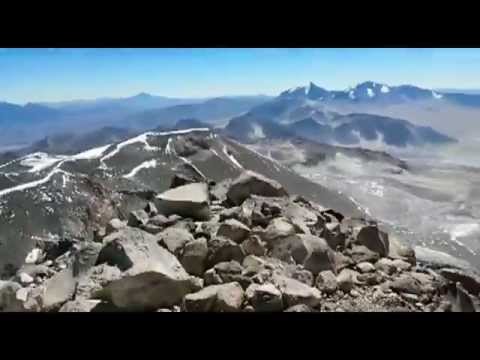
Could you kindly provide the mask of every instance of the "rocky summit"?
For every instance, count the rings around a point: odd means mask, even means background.
[[[208,181],[180,182],[172,179],[173,188],[154,195],[145,208],[132,209],[124,220],[111,218],[96,233],[95,237],[63,249],[60,243],[32,249],[21,267],[11,276],[0,281],[0,309],[4,311],[25,312],[82,312],[115,311],[166,312],[380,312],[389,311],[412,312],[472,312],[480,310],[480,277],[476,273],[442,264],[423,263],[416,258],[414,250],[380,229],[374,221],[344,215],[334,209],[328,209],[315,202],[291,193],[278,182],[251,171],[245,171],[225,185],[223,197],[215,196],[216,184]]]

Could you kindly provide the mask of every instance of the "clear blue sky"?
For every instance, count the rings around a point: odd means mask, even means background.
[[[141,92],[174,97],[205,97],[226,95],[263,94],[275,95],[288,88],[306,84],[310,81],[329,89],[342,89],[362,81],[369,80],[395,85],[407,83],[429,88],[480,88],[480,49],[0,49],[0,100],[16,103],[130,96]]]

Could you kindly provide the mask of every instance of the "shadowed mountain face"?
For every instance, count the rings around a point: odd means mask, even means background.
[[[179,120],[193,118],[213,124],[225,122],[232,117],[239,115],[271,98],[264,96],[248,96],[226,97],[211,99],[176,99],[154,96],[147,94],[140,94],[133,97],[120,99],[105,99],[38,104],[29,104],[22,106],[6,103],[0,103],[0,146],[7,150],[29,145],[33,142],[55,135],[67,133],[84,134],[96,131],[103,128],[120,128],[141,131],[154,128],[170,128]]]
[[[327,121],[321,123],[310,117],[296,122],[280,124],[270,119],[260,118],[250,112],[249,114],[233,119],[225,129],[229,135],[243,141],[250,142],[263,138],[288,138],[294,136],[298,136],[315,141],[324,143],[346,145],[359,145],[367,142],[380,142],[386,145],[400,147],[450,143],[456,140],[438,132],[429,127],[416,126],[407,121],[369,114],[352,114],[343,116],[339,115]]]
[[[27,253],[37,244],[53,243],[68,239],[91,239],[96,228],[103,225],[113,217],[126,218],[129,210],[138,209],[152,193],[167,190],[174,174],[184,174],[199,180],[207,178],[218,182],[238,176],[244,169],[250,169],[278,181],[288,188],[291,193],[306,196],[324,206],[337,209],[343,213],[357,216],[363,213],[352,201],[335,191],[331,191],[300,176],[288,168],[237,143],[220,136],[208,129],[189,129],[173,131],[144,133],[113,144],[91,149],[75,155],[56,155],[38,152],[0,164],[0,228],[4,229],[0,234],[0,269],[23,262]]]

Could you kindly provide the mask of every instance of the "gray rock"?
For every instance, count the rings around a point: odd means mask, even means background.
[[[210,267],[220,262],[234,260],[241,263],[245,255],[241,246],[231,240],[220,237],[211,239],[208,243],[208,247],[207,264]]]
[[[450,269],[446,268],[440,270],[439,273],[445,278],[450,281],[455,283],[459,282],[467,291],[473,295],[478,296],[480,295],[480,277],[472,272],[469,272],[465,270],[455,269]]]
[[[188,231],[184,229],[173,227],[169,227],[164,230],[155,236],[158,240],[159,244],[166,247],[170,252],[176,255],[180,254],[181,251],[186,244],[193,241],[194,239],[193,235]]]
[[[313,310],[308,306],[304,304],[299,304],[290,307],[283,312],[313,312]]]
[[[245,224],[249,226],[261,224],[265,221],[263,214],[259,211],[255,211],[256,205],[256,201],[250,197],[243,201],[240,207],[235,207],[239,209],[237,216],[238,216],[238,220],[242,221]],[[255,217],[254,215],[255,212]]]
[[[382,257],[388,256],[389,250],[389,239],[387,234],[379,230],[377,226],[368,225],[361,228],[357,235],[356,240],[360,245],[364,245],[370,250],[378,254]]]
[[[360,246],[356,245],[355,244],[349,252],[353,261],[356,263],[364,262],[368,262],[375,263],[380,258],[379,254],[376,253],[370,250],[365,246],[361,245]]]
[[[412,266],[411,263],[408,262],[401,259],[394,259],[392,262],[392,264],[396,269],[398,272],[410,270]]]
[[[220,276],[215,270],[214,268],[211,268],[204,273],[203,277],[205,286],[215,285],[222,284],[223,282],[222,278]]]
[[[183,174],[175,174],[172,178],[170,186],[171,189],[176,188],[180,186],[186,185],[192,183],[196,182],[194,181],[196,180],[191,177],[187,176]]]
[[[96,264],[100,252],[103,247],[102,244],[88,241],[81,243],[74,255],[73,266],[73,274],[75,277],[79,276],[83,274]]]
[[[22,285],[26,285],[30,284],[34,282],[34,278],[29,275],[29,274],[22,272],[21,274],[20,272],[19,280]]]
[[[155,225],[151,223],[148,223],[145,225],[138,227],[144,231],[150,233],[148,234],[156,235],[161,232],[164,228],[157,225]]]
[[[27,274],[33,278],[39,277],[43,277],[53,275],[53,272],[48,266],[40,264],[41,265],[28,264],[24,264],[17,272],[16,276],[19,280],[22,273]]]
[[[231,240],[237,243],[240,243],[248,237],[251,231],[248,227],[239,221],[234,219],[228,219],[220,225],[217,232],[217,236],[221,236]]]
[[[374,272],[376,269],[374,265],[368,262],[361,262],[356,265],[356,267],[361,273],[365,273]]]
[[[127,223],[120,220],[121,219],[115,218],[114,218],[107,223],[106,228],[106,235],[108,235],[121,229],[127,226]]]
[[[407,293],[419,295],[423,293],[422,289],[422,285],[420,281],[416,279],[409,274],[402,274],[391,282],[389,287],[395,291],[401,293]]]
[[[326,223],[323,231],[322,236],[327,242],[330,247],[335,250],[338,248],[344,248],[346,243],[346,236],[341,230],[340,224],[337,222],[330,223]]]
[[[196,287],[196,283],[188,274],[174,255],[156,243],[155,237],[138,230],[140,232],[130,237],[118,237],[106,244],[98,257],[111,265],[115,265],[123,270],[122,278],[112,281],[102,289],[100,296],[113,303],[116,307],[127,310],[152,310],[164,307],[169,307],[180,302],[182,298]]]
[[[149,215],[143,210],[138,210],[136,211],[132,211],[129,215],[127,225],[131,227],[138,227],[142,225],[146,225],[149,220]]]
[[[244,251],[246,255],[250,255],[263,256],[266,254],[266,249],[265,245],[262,241],[259,236],[255,235],[250,235],[247,239],[242,242],[241,246]]]
[[[176,214],[185,217],[189,217],[200,220],[207,220],[210,218],[209,197],[208,187],[206,183],[191,183],[191,184],[180,186],[166,191],[156,196],[156,204],[159,212],[164,215]]]
[[[237,261],[222,262],[215,265],[213,269],[215,273],[212,278],[212,284],[227,283],[233,282],[237,282],[245,289],[252,283],[251,279],[243,274],[244,268]]]
[[[452,306],[451,310],[454,312],[476,312],[476,310],[471,296],[461,284],[459,281],[455,285],[455,296],[450,295]]]
[[[158,214],[158,210],[153,202],[149,201],[146,206],[144,210],[148,215],[150,217],[156,216]]]
[[[316,287],[322,292],[327,294],[331,294],[335,292],[338,288],[337,279],[335,275],[332,271],[323,271],[318,274],[318,275],[315,282]]]
[[[101,290],[111,282],[116,280],[121,279],[122,275],[120,269],[115,266],[110,266],[106,264],[101,264],[89,269],[87,273],[79,279],[78,279],[75,297],[77,301],[77,299],[89,299],[97,296],[97,293],[101,292]]]
[[[148,225],[153,225],[162,228],[169,226],[174,224],[175,221],[174,220],[161,214],[157,214],[150,219]]]
[[[42,261],[42,260],[44,256],[42,249],[38,248],[34,248],[28,253],[25,259],[25,263],[28,264],[37,264]]]
[[[314,284],[314,278],[313,273],[305,269],[299,269],[297,268],[292,272],[290,277],[303,283],[309,286],[313,286]]]
[[[66,303],[60,308],[59,312],[91,312],[102,302],[99,300],[79,299],[75,299],[77,300],[70,301]]]
[[[380,258],[375,264],[375,268],[385,273],[386,274],[391,275],[395,273],[397,269],[394,263],[394,261],[388,258]]]
[[[12,281],[4,281],[0,280],[0,311],[11,312],[16,312],[23,311],[23,300],[16,298],[16,293],[22,288],[20,284]]]
[[[272,284],[266,284],[261,285],[257,284],[252,284],[247,288],[246,293],[246,297],[252,305],[256,311],[261,312],[274,312],[283,310],[283,304],[282,295],[280,291]]]
[[[345,268],[350,267],[354,265],[354,260],[351,258],[339,252],[335,252],[334,255],[335,260],[335,264],[337,272],[340,271]]]
[[[198,276],[202,276],[205,270],[205,266],[208,252],[207,240],[204,238],[200,238],[189,242],[184,246],[183,251],[181,258],[181,262],[184,268],[189,274]]]
[[[274,218],[267,227],[265,231],[262,235],[262,240],[264,240],[269,246],[273,246],[277,239],[281,239],[287,237],[296,233],[295,228],[286,218]]]
[[[277,241],[273,248],[272,254],[276,257],[285,261],[290,253],[296,264],[301,264],[315,275],[317,275],[320,271],[329,270],[336,272],[334,252],[330,248],[324,239],[311,235],[305,235],[297,234]]]
[[[233,181],[228,190],[226,195],[229,201],[236,205],[240,205],[243,201],[251,195],[259,195],[269,197],[279,197],[288,196],[288,194],[284,188],[277,182],[255,172],[247,170],[242,173],[237,179]]]
[[[343,269],[336,278],[338,286],[338,288],[344,292],[350,292],[353,288],[357,279],[356,277],[358,273],[350,269]]]
[[[51,278],[44,282],[44,287],[45,289],[42,295],[41,300],[42,308],[47,311],[58,309],[66,302],[71,299],[72,299],[75,293],[77,281],[74,277],[73,269],[67,268],[56,274]]]
[[[416,264],[416,257],[414,249],[406,243],[403,242],[395,236],[389,235],[389,252],[388,256],[393,259],[398,259],[403,260],[409,263],[413,266],[417,265]]]
[[[367,285],[370,286],[378,285],[379,284],[384,280],[380,273],[364,273],[358,275],[357,278],[358,281]]]
[[[227,208],[223,209],[220,213],[219,216],[219,220],[223,222],[224,221],[228,219],[239,219],[239,216],[241,209],[239,206],[234,206],[236,207]]]
[[[315,307],[319,305],[321,301],[321,294],[319,290],[306,285],[294,279],[288,278],[284,276],[274,274],[273,279],[272,277],[273,282],[282,294],[282,298],[285,305],[289,307],[300,304],[304,304],[311,307]]]
[[[239,312],[244,299],[244,292],[242,288],[239,284],[234,282],[232,283],[217,285],[211,285],[195,293],[189,294],[184,297],[183,305],[186,311],[191,312]]]

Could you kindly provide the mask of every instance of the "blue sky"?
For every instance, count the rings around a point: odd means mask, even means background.
[[[288,88],[313,82],[328,89],[342,89],[363,81],[370,80],[391,85],[412,84],[428,88],[480,88],[480,49],[0,49],[0,100],[16,103],[131,96],[141,92],[173,97],[204,97],[228,95],[261,94],[275,95]]]

